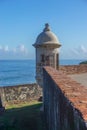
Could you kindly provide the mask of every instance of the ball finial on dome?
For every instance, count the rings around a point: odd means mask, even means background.
[[[40,33],[37,37],[36,41],[33,45],[35,48],[36,46],[36,48],[41,46],[42,47],[48,46],[51,47],[51,46],[55,48],[59,48],[61,45],[57,37],[50,29],[50,27],[48,23],[46,23],[45,25],[45,29],[44,27],[43,32]]]
[[[45,31],[43,32],[50,31],[50,28],[48,23],[47,24],[46,22],[45,27],[43,31]]]

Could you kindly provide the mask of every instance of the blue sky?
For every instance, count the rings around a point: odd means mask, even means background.
[[[60,58],[63,59],[87,59],[87,0],[0,0],[0,59],[34,59],[35,57],[35,49],[32,45],[35,41],[38,34],[43,30],[44,26],[45,23],[49,23],[51,27],[51,29],[58,37],[62,45],[61,49],[60,50]]]

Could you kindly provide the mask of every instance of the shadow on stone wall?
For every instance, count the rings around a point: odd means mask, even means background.
[[[38,103],[38,104],[31,105],[27,105],[22,107],[16,108],[7,109],[2,117],[1,115],[0,118],[0,130],[47,130],[43,128],[45,127],[44,124],[42,114],[42,112],[40,112],[40,108],[42,105],[42,103]]]

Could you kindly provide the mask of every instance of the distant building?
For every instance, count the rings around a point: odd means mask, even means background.
[[[44,27],[43,32],[40,33],[37,38],[35,43],[33,45],[36,49],[36,79],[38,84],[42,87],[43,85],[43,74],[42,67],[45,66],[51,66],[56,69],[58,69],[59,63],[59,56],[58,49],[61,45],[59,42],[59,41],[55,34],[51,31],[48,23],[46,24],[45,25],[45,29]]]

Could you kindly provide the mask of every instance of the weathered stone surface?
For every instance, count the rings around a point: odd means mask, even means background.
[[[44,100],[43,98],[44,104],[44,112],[47,125],[48,126],[48,130],[87,130],[87,94],[87,88],[81,85],[75,81],[74,81],[69,77],[67,77],[67,75],[50,67],[44,67],[43,73],[44,77]]]
[[[0,90],[3,90],[1,94],[2,99],[4,106],[5,104],[5,102],[14,102],[12,103],[23,102],[28,101],[29,102],[33,100],[38,100],[41,95],[42,97],[42,88],[40,87],[36,84],[29,84],[25,85],[21,85],[15,86],[4,87],[0,88]]]
[[[87,86],[87,72],[85,73],[73,74],[67,75],[69,76],[74,80],[81,84],[85,86]]]
[[[35,44],[32,45],[36,48],[36,79],[38,84],[42,87],[43,87],[43,66],[51,66],[57,69],[57,67],[59,64],[58,65],[59,61],[59,54],[58,49],[61,45],[55,34],[50,30],[49,24],[45,24],[45,28],[44,28],[43,32],[40,33],[37,38]]]
[[[59,70],[66,74],[76,74],[83,73],[87,73],[87,64],[84,64],[80,65],[69,65],[61,66],[60,65]]]

